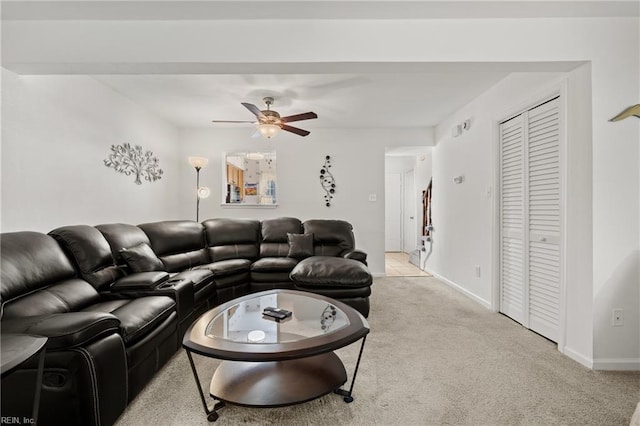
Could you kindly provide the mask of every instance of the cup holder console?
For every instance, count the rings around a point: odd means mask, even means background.
[[[164,289],[171,288],[180,280],[170,280],[163,283],[156,287],[156,289]]]

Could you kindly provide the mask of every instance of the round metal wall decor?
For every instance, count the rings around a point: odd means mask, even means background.
[[[335,179],[329,169],[331,168],[331,158],[328,154],[325,158],[325,162],[320,171],[320,181],[323,188],[325,192],[324,199],[326,207],[330,207],[332,198],[336,188]]]

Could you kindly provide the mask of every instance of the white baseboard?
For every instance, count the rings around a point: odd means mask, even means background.
[[[562,353],[577,362],[592,370],[609,371],[640,371],[640,358],[607,358],[591,359],[567,347],[565,347]]]
[[[448,279],[437,274],[429,270],[424,271],[428,273],[434,277],[465,295],[483,306],[491,311],[491,305],[490,301],[483,299],[459,285],[453,282]]]
[[[577,352],[572,349],[565,346],[563,350],[561,350],[562,353],[573,360],[581,364],[590,369],[593,369],[594,364],[593,359],[587,357]]]
[[[373,278],[378,277],[385,277],[386,275],[385,273],[381,272],[372,272],[371,274]]]
[[[601,358],[593,360],[593,369],[596,370],[619,371],[640,371],[640,358]]]

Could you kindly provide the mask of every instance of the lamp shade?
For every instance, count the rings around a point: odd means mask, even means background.
[[[268,139],[272,138],[273,136],[277,135],[280,130],[280,127],[274,124],[262,123],[257,126],[258,131],[262,134],[262,136]]]
[[[204,157],[188,157],[189,164],[193,167],[197,169],[200,169],[204,167],[208,163],[208,159]]]

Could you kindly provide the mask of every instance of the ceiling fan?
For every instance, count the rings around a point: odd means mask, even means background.
[[[311,132],[296,127],[290,126],[287,123],[317,118],[317,114],[313,112],[309,112],[283,117],[276,111],[269,109],[274,102],[274,97],[265,97],[263,100],[267,106],[267,110],[261,110],[253,104],[244,102],[241,104],[255,115],[258,121],[215,120],[211,121],[215,123],[251,123],[257,125],[257,129],[265,138],[269,139],[276,135],[281,129],[302,136],[307,136]]]

